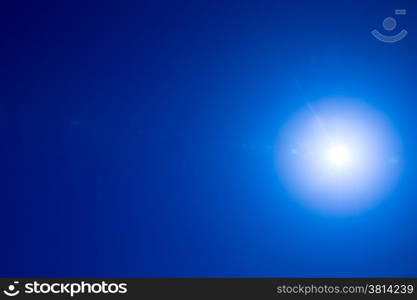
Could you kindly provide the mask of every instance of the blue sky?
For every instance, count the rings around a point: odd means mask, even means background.
[[[417,46],[415,4],[411,1],[217,1],[129,1],[106,3],[100,1],[66,2],[42,1],[38,3],[2,3],[1,83],[1,112],[3,173],[1,233],[6,246],[2,248],[1,276],[236,277],[413,277],[417,276],[417,206],[415,200],[417,122],[416,111]],[[359,99],[388,116],[401,140],[403,169],[399,182],[378,206],[362,214],[341,217],[325,216],[302,206],[284,187],[277,172],[275,158],[277,137],[283,125],[309,101],[339,96]],[[393,44],[381,43],[370,35],[372,28],[382,30],[382,20],[398,8],[407,8],[408,14],[398,18],[398,29],[406,28],[410,33],[403,41]]]

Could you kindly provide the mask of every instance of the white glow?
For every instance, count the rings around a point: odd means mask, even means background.
[[[344,99],[332,99],[309,104],[292,118],[283,128],[277,146],[277,159],[280,177],[280,181],[294,197],[303,205],[326,213],[337,214],[357,213],[368,209],[383,199],[394,185],[400,172],[400,143],[387,118],[381,113],[361,102]]]
[[[328,161],[331,166],[338,167],[346,167],[350,164],[351,160],[351,154],[349,150],[346,146],[342,145],[333,145],[335,146],[331,146],[327,153],[328,159]]]

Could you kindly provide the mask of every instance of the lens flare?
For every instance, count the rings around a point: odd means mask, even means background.
[[[314,103],[310,103],[284,125],[277,144],[277,163],[280,181],[290,194],[303,205],[325,213],[338,214],[358,213],[372,207],[385,197],[398,179],[401,170],[401,149],[399,140],[393,129],[389,120],[381,113],[362,102],[346,99],[331,99]],[[392,162],[394,156],[396,163]]]
[[[351,160],[351,154],[349,150],[346,146],[342,145],[333,145],[335,146],[331,146],[327,153],[329,165],[340,168],[345,167],[346,167],[350,164]]]

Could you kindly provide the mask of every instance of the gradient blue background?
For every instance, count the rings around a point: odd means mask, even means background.
[[[9,1],[1,4],[0,126],[2,135],[1,156],[2,183],[0,276],[76,276],[195,277],[230,276],[236,277],[417,276],[417,200],[416,196],[417,104],[417,4],[412,1],[189,1]],[[347,217],[324,216],[300,206],[283,188],[279,181],[274,158],[276,138],[283,123],[308,102],[333,95],[357,98],[388,114],[404,145],[404,171],[397,187],[379,206],[364,214]],[[374,27],[382,31],[381,22],[397,8],[406,8],[409,15],[397,17],[399,29],[406,28],[410,35],[397,44],[384,44],[373,38],[369,33]]]

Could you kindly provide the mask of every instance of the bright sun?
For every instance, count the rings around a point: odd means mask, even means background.
[[[327,158],[330,165],[336,167],[345,167],[349,165],[352,159],[351,154],[351,153],[348,148],[344,145],[334,145],[332,146],[331,146],[327,153]]]
[[[355,214],[366,210],[385,198],[398,181],[403,165],[401,158],[402,147],[400,138],[395,131],[386,115],[369,106],[364,102],[346,98],[330,98],[307,104],[284,125],[279,135],[276,155],[280,176],[280,181],[296,200],[302,204],[327,214]]]

